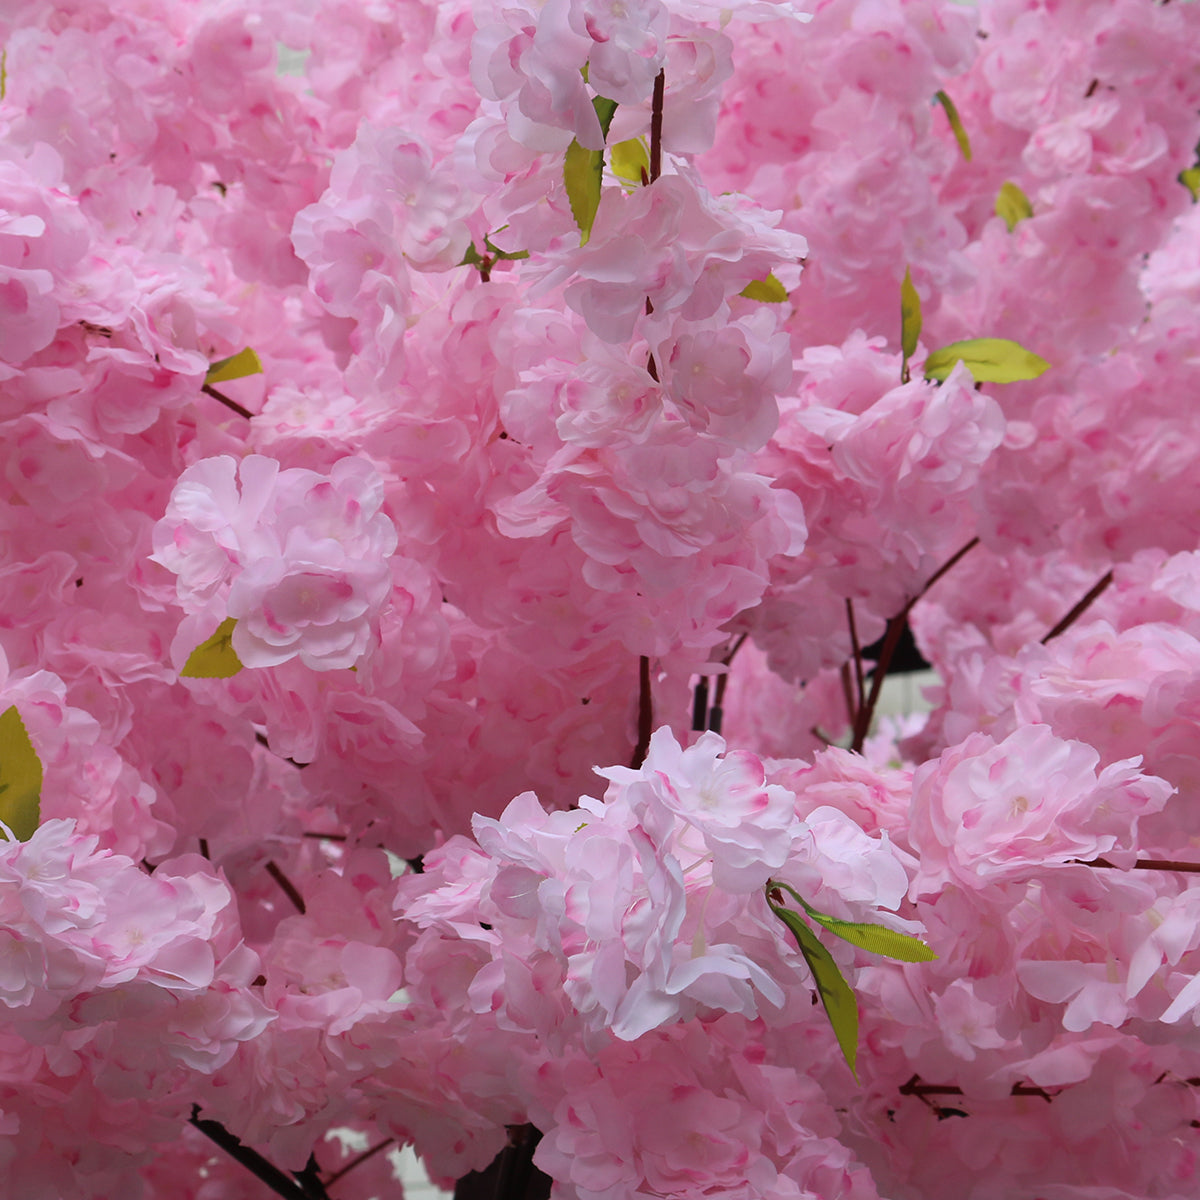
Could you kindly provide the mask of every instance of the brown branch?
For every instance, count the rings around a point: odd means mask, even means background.
[[[1072,625],[1108,587],[1113,581],[1113,571],[1110,569],[1064,616],[1055,626],[1040,639],[1040,644],[1044,645],[1062,633]]]
[[[306,913],[306,907],[302,896],[292,883],[274,861],[268,860],[264,867],[288,897],[296,908],[302,915]]]
[[[857,703],[855,713],[861,708],[864,698],[865,690],[862,653],[857,631],[853,603],[848,596],[845,600],[849,630],[851,641],[856,685],[857,689]],[[854,721],[854,713],[850,720]]]
[[[661,176],[663,114],[665,93],[665,71],[660,69],[655,79],[653,91],[650,142],[650,161],[649,180],[651,184]]]
[[[389,1137],[360,1154],[346,1165],[330,1176],[325,1182],[326,1188],[330,1187],[352,1170],[394,1143],[395,1138]]]
[[[653,728],[653,704],[651,688],[650,658],[644,655],[639,660],[638,732],[638,739],[631,760],[631,767],[636,770],[640,768],[645,761]]]
[[[250,420],[254,414],[240,404],[206,383],[201,390],[206,394],[214,398],[238,415]]]
[[[1137,869],[1167,871],[1175,871],[1189,873],[1200,873],[1200,863],[1191,863],[1179,861],[1158,859],[1143,859],[1133,863],[1129,869]],[[1071,860],[1077,865],[1116,869],[1123,869],[1103,858],[1098,858],[1091,860]]]
[[[251,1147],[243,1145],[240,1140],[217,1121],[200,1117],[199,1105],[193,1105],[190,1123],[278,1195],[288,1200],[329,1200],[325,1188],[306,1171],[298,1178],[290,1177]]]
[[[850,748],[853,752],[861,753],[878,701],[884,681],[907,622],[908,614],[916,603],[952,568],[972,549],[980,542],[977,536],[971,539],[937,569],[916,595],[909,599],[900,612],[889,621],[881,648],[878,662],[873,670],[871,688],[867,700],[860,708],[854,726],[853,738]]]

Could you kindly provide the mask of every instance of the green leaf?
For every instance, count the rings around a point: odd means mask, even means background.
[[[902,323],[901,336],[904,365],[903,373],[907,378],[907,361],[915,352],[922,329],[922,313],[920,297],[911,281],[911,270],[907,267],[901,288],[901,315]]]
[[[187,678],[229,678],[244,668],[232,645],[232,634],[237,621],[233,618],[226,618],[211,637],[204,641],[191,652],[180,675]]]
[[[492,243],[489,237],[485,235],[484,241],[486,250],[494,259],[511,261],[527,259],[531,256],[528,250],[510,251],[501,250]]]
[[[780,881],[772,881],[772,885],[788,891],[804,909],[807,915],[842,939],[870,952],[909,962],[930,961],[938,957],[925,943],[916,938],[875,923],[863,923],[851,922],[822,913],[814,908],[791,886]]]
[[[1190,192],[1194,202],[1200,199],[1200,164],[1183,170],[1179,174],[1178,179]]]
[[[20,842],[28,840],[37,829],[40,819],[40,795],[43,779],[43,767],[30,740],[17,708],[13,705],[0,715],[0,818]]]
[[[878,924],[848,922],[807,908],[810,917],[843,940],[870,952],[907,962],[923,962],[935,960],[937,956],[922,940]]]
[[[5,99],[7,87],[7,49],[5,48],[0,54],[0,101]]]
[[[639,137],[616,143],[611,150],[610,163],[613,173],[619,178],[638,184],[649,178],[650,161],[648,148],[644,139]]]
[[[588,150],[573,139],[564,158],[563,177],[572,214],[581,232],[581,245],[587,244],[599,204],[602,185],[603,151]],[[617,106],[617,102],[596,96],[593,103],[605,139]]]
[[[259,373],[263,370],[261,362],[254,350],[247,347],[238,353],[211,364],[206,374],[205,383],[210,384],[229,381]]]
[[[1033,215],[1031,203],[1023,191],[1015,184],[1007,180],[1001,187],[995,202],[995,213],[1005,221],[1010,233],[1020,221]]]
[[[971,161],[972,155],[969,139],[956,107],[951,99],[945,91],[939,90],[935,97],[942,105],[946,112],[951,127],[963,157],[967,161]]]
[[[830,954],[800,916],[791,910],[767,901],[772,910],[793,934],[810,970],[839,1045],[854,1078],[858,1082],[856,1067],[858,1027],[858,1011],[854,994]]]
[[[1037,378],[1051,366],[1047,361],[1011,340],[995,338],[978,338],[952,343],[931,353],[925,361],[925,378],[943,381],[948,377],[956,362],[962,361],[977,382],[989,382],[1004,383]]]
[[[769,274],[765,279],[752,281],[739,294],[746,298],[766,303],[785,303],[789,298],[787,290],[783,285],[773,274]]]

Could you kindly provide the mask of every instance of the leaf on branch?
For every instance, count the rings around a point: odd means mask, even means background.
[[[793,934],[810,970],[841,1050],[854,1078],[858,1082],[856,1068],[858,1025],[858,1011],[854,994],[832,957],[814,933],[796,912],[768,901],[770,908]]]
[[[205,379],[206,384],[225,382],[245,377],[262,372],[263,368],[259,358],[253,349],[247,347],[238,353],[210,364]]]
[[[610,158],[610,165],[614,175],[620,178],[639,185],[649,177],[650,161],[648,148],[644,138],[638,137],[615,144],[612,148]]]
[[[908,360],[915,352],[922,329],[922,314],[920,297],[911,281],[911,268],[907,268],[901,288],[901,317],[902,321],[901,336],[903,361],[902,366],[902,382],[909,382]]]
[[[1194,203],[1200,200],[1200,164],[1179,172],[1178,179],[1190,192]]]
[[[229,678],[244,668],[232,645],[232,634],[237,621],[233,618],[226,618],[211,637],[205,640],[191,652],[180,675],[187,678]]]
[[[962,361],[977,382],[1006,383],[1037,378],[1052,365],[1014,341],[997,338],[976,338],[952,343],[929,354],[925,364],[925,378],[944,382],[957,362]]]
[[[739,294],[743,297],[753,300],[766,303],[785,303],[789,298],[788,293],[785,287],[773,274],[769,274],[765,279],[752,281]]]
[[[0,717],[0,818],[20,842],[28,840],[37,829],[40,819],[40,795],[43,779],[43,767],[32,745],[18,710],[15,706],[10,706]]]
[[[939,90],[935,97],[942,105],[946,112],[951,127],[963,157],[967,161],[971,161],[972,155],[969,139],[956,107],[951,99],[944,90]]]
[[[581,233],[581,245],[587,244],[599,204],[602,188],[603,150],[594,151],[586,149],[573,139],[565,154],[563,170],[563,177],[572,214]],[[593,103],[605,139],[617,106],[617,102],[596,96]]]
[[[919,939],[875,923],[850,922],[818,911],[809,904],[790,886],[779,881],[773,881],[775,885],[789,892],[804,909],[807,915],[840,938],[869,952],[908,962],[921,962],[935,960],[937,956],[928,945]]]
[[[1000,188],[995,204],[995,213],[1005,221],[1010,233],[1021,220],[1033,217],[1032,205],[1024,192],[1015,184],[1007,180]]]

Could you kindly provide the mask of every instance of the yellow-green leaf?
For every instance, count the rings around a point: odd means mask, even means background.
[[[7,49],[5,48],[0,54],[0,101],[5,100],[7,85]]]
[[[1051,366],[1047,361],[1011,340],[996,338],[976,338],[952,343],[933,352],[928,356],[925,366],[925,378],[942,381],[948,377],[957,362],[962,361],[977,382],[1004,383],[1037,378]]]
[[[793,934],[810,970],[839,1045],[854,1078],[858,1081],[856,1069],[858,1024],[858,1011],[854,994],[828,951],[799,915],[791,910],[768,901],[772,910]]]
[[[922,329],[922,313],[920,297],[911,281],[911,270],[907,268],[901,287],[901,309],[902,327],[901,332],[902,352],[905,363],[905,374],[907,361],[915,352]]]
[[[244,668],[232,645],[232,634],[237,621],[233,618],[226,618],[211,637],[205,640],[191,652],[181,673],[181,677],[194,678],[229,678]]]
[[[1004,220],[1010,233],[1020,221],[1033,215],[1032,205],[1025,193],[1015,184],[1007,180],[1000,188],[995,204],[995,213]]]
[[[793,887],[781,881],[772,881],[771,886],[788,891],[804,909],[808,916],[844,940],[870,952],[910,962],[929,961],[937,957],[927,945],[918,939],[877,924],[851,922],[822,913],[809,904]]]
[[[587,244],[599,204],[602,185],[603,151],[588,150],[573,139],[564,157],[563,178],[572,214],[581,233],[581,245]],[[617,106],[617,102],[596,96],[592,101],[605,139]]]
[[[927,944],[919,939],[878,924],[849,922],[809,909],[809,915],[825,928],[844,940],[869,952],[908,962],[918,962],[931,961],[937,957]]]
[[[37,829],[40,819],[40,794],[43,778],[43,767],[30,740],[17,708],[13,705],[0,715],[0,818],[20,842],[28,840]]]
[[[942,105],[946,112],[951,127],[963,157],[967,161],[971,161],[972,155],[969,139],[956,107],[951,99],[945,91],[939,90],[936,94],[936,98]]]
[[[259,373],[263,370],[261,361],[253,349],[247,347],[238,353],[211,364],[206,374],[205,383],[210,384],[229,381]]]
[[[749,299],[767,303],[785,303],[789,298],[787,290],[783,285],[773,274],[769,274],[765,279],[753,281],[740,291],[741,296]]]
[[[1194,202],[1200,199],[1200,163],[1180,172],[1178,179],[1190,192]]]
[[[649,178],[650,161],[648,148],[644,139],[639,137],[617,143],[611,148],[610,164],[613,174],[620,178],[639,185]]]

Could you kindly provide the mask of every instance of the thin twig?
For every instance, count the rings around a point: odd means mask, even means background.
[[[1179,861],[1158,859],[1143,859],[1133,863],[1128,869],[1138,869],[1164,871],[1175,871],[1189,873],[1200,873],[1200,863],[1191,863]],[[1072,860],[1078,865],[1116,869],[1123,869],[1103,858],[1098,858],[1091,860]]]
[[[860,642],[858,636],[852,599],[846,597],[845,602],[853,655],[854,669],[857,688],[857,702],[856,711],[861,708],[864,700],[865,690],[862,654]]]
[[[237,402],[206,383],[202,387],[202,391],[217,400],[238,415],[251,420],[254,414]]]
[[[1062,633],[1072,625],[1108,587],[1113,581],[1113,571],[1110,569],[1064,616],[1055,626],[1040,639],[1040,643],[1044,645]]]
[[[324,1183],[328,1189],[349,1172],[374,1156],[393,1143],[396,1139],[389,1137],[360,1154],[350,1162],[329,1177]]]
[[[954,566],[972,549],[980,542],[977,536],[971,539],[935,571],[924,585],[888,623],[877,663],[873,671],[871,687],[867,700],[860,708],[854,726],[853,739],[850,748],[853,752],[861,753],[886,676],[907,622],[908,614],[916,603]]]
[[[276,882],[288,897],[296,908],[302,915],[306,913],[306,907],[302,896],[292,883],[274,861],[268,860],[265,866],[266,870]]]

